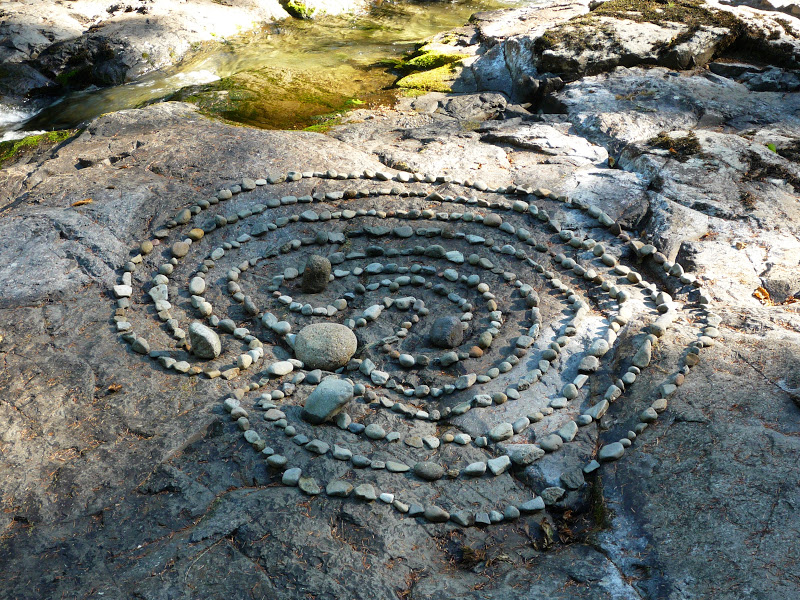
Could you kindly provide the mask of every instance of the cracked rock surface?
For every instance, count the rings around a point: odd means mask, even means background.
[[[733,69],[725,55],[711,58],[711,67],[680,71],[635,64],[575,79],[539,98],[541,111],[503,86],[460,96],[439,93],[401,100],[394,108],[352,111],[329,135],[254,130],[210,121],[185,104],[167,103],[101,116],[73,139],[4,168],[0,199],[0,423],[3,593],[9,597],[202,598],[631,598],[795,598],[800,584],[797,549],[800,488],[795,467],[800,445],[800,246],[797,154],[800,141],[795,94],[748,83],[763,65]],[[429,523],[385,502],[307,494],[281,483],[282,474],[248,443],[221,403],[242,387],[235,379],[184,376],[132,351],[116,332],[113,290],[131,257],[181,210],[247,179],[295,170],[328,171],[433,173],[488,182],[489,186],[530,185],[604,211],[619,231],[654,248],[701,282],[716,316],[714,337],[678,387],[663,389],[693,339],[693,312],[680,310],[632,385],[595,420],[574,430],[574,423],[636,355],[653,301],[623,323],[578,404],[547,414],[496,447],[513,458],[509,471],[466,478],[457,470],[493,457],[478,443],[459,444],[454,433],[476,441],[500,423],[513,424],[544,407],[539,398],[565,395],[589,349],[607,327],[603,293],[574,284],[591,309],[560,351],[564,360],[517,400],[501,391],[537,365],[526,361],[496,378],[486,403],[446,422],[416,419],[354,399],[344,428],[326,424],[318,435],[344,459],[310,455],[285,435],[274,437],[266,418],[296,422],[310,386],[298,383],[295,397],[266,412],[247,404],[252,426],[322,488],[335,479],[344,495],[367,480],[379,492],[393,492],[411,514],[434,504],[470,508],[447,523]],[[561,228],[601,239],[619,260],[675,299],[682,298],[679,281],[565,203],[542,199]],[[553,17],[528,6],[518,19],[508,12],[474,19],[493,47],[528,34],[531,48]],[[410,473],[349,467],[352,455],[410,466],[430,460],[456,471],[430,483]],[[439,210],[433,199],[392,196],[345,199],[356,208]],[[335,179],[276,182],[270,195],[299,197],[343,189]],[[155,344],[168,339],[150,301],[135,296],[134,325]],[[564,300],[538,288],[546,335],[558,333]],[[488,526],[469,526],[490,502],[523,506],[535,496],[548,502],[545,510],[487,513]],[[345,430],[350,418],[402,434],[402,440],[377,442]],[[571,251],[562,238],[528,220],[526,225],[553,254]],[[584,470],[599,450],[624,438],[622,459]],[[670,398],[647,428],[628,435],[654,401],[654,390]],[[510,323],[526,309],[518,296],[500,292],[496,298]],[[231,225],[196,243],[205,252],[242,234]],[[271,360],[288,361],[292,348],[268,332],[274,343],[263,350]],[[546,455],[537,444],[557,431],[572,439]],[[187,290],[169,283],[169,302],[192,311]],[[156,269],[172,255],[166,242],[144,259]],[[227,201],[226,214],[255,206],[243,195]],[[476,396],[467,389],[436,405],[443,409]],[[315,236],[321,224],[300,221],[297,236]],[[150,269],[133,272],[133,287],[150,285]],[[275,274],[303,263],[274,256]],[[366,328],[357,330],[361,347],[378,341]],[[300,214],[306,207],[283,205],[273,215]],[[268,277],[252,287],[266,305]],[[501,332],[492,347],[510,347],[512,336]],[[274,247],[290,242],[292,234],[278,229]],[[175,276],[190,281],[190,267],[178,263]],[[243,323],[245,312],[231,301],[230,316]],[[222,355],[240,342],[222,334]],[[335,211],[338,199],[310,206]],[[221,288],[224,271],[207,282]],[[749,20],[757,9],[735,8]],[[354,382],[373,385],[356,370]],[[205,292],[217,308],[224,299]],[[441,223],[415,221],[414,229]],[[565,269],[552,269],[572,284]]]

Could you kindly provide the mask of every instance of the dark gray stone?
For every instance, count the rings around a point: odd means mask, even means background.
[[[463,342],[463,328],[461,320],[458,317],[452,316],[437,318],[434,322],[430,334],[431,345],[442,348],[456,348]]]
[[[328,285],[332,267],[329,259],[323,256],[314,254],[309,257],[306,263],[302,278],[301,289],[307,293],[318,293],[324,291]]]

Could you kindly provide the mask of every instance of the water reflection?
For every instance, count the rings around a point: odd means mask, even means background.
[[[224,85],[202,87],[239,74],[246,93],[265,101],[287,95],[292,88],[293,75],[297,82],[318,81],[320,86],[337,90],[342,98],[367,96],[378,101],[387,95],[375,95],[376,90],[390,85],[393,79],[384,68],[376,65],[382,59],[401,56],[418,42],[436,33],[462,25],[477,11],[515,5],[497,0],[469,0],[455,3],[435,2],[379,2],[365,15],[329,17],[308,21],[290,20],[266,26],[261,30],[223,43],[207,44],[177,66],[151,74],[134,83],[110,88],[87,90],[70,94],[31,117],[23,112],[4,114],[0,106],[0,135],[16,130],[60,129],[74,127],[104,113],[140,106],[169,97],[180,90],[190,90],[177,98],[203,102],[197,95],[205,91],[217,92],[226,91]],[[287,127],[287,122],[279,109],[239,120],[263,127]],[[319,114],[332,107],[327,99],[320,103],[312,98],[310,113]],[[287,110],[303,112],[304,98],[292,98]],[[262,102],[253,102],[248,109],[254,112]]]

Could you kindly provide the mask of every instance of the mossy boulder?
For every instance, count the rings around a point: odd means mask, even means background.
[[[396,82],[397,87],[417,90],[447,92],[458,91],[453,88],[454,82],[461,76],[463,69],[463,62],[468,56],[445,45],[429,43],[420,47],[411,57],[399,62],[396,66],[396,70],[405,75]]]

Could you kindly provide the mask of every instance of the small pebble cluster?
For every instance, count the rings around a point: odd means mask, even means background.
[[[249,445],[263,456],[270,467],[283,471],[282,482],[310,495],[321,494],[387,503],[400,512],[435,522],[451,521],[462,526],[494,524],[540,510],[584,484],[583,475],[622,457],[629,446],[659,415],[698,359],[701,349],[713,345],[720,319],[708,309],[710,301],[697,280],[648,244],[632,238],[601,210],[546,190],[523,186],[491,187],[483,182],[407,172],[291,172],[262,179],[247,179],[179,212],[135,250],[114,290],[116,327],[133,352],[146,355],[174,373],[235,381],[254,373],[258,379],[238,386],[222,403]],[[503,498],[481,511],[404,502],[400,492],[376,490],[372,484],[336,480],[320,483],[289,462],[278,448],[282,435],[309,453],[349,462],[355,470],[378,469],[431,482],[443,478],[498,476],[526,466],[573,441],[581,428],[601,419],[652,362],[654,349],[681,312],[700,328],[673,372],[655,389],[653,400],[622,439],[605,444],[583,468],[562,473],[562,487],[548,487],[521,504],[504,504]],[[347,403],[359,397],[376,411],[387,410],[410,419],[444,424],[472,410],[487,410],[536,391],[543,378],[560,364],[565,347],[580,332],[583,320],[592,313],[604,315],[603,328],[584,349],[577,373],[537,411],[493,426],[476,440],[464,432],[432,436],[403,435],[351,420]],[[322,439],[331,425],[385,446],[401,441],[409,447],[437,451],[442,443],[477,446],[492,457],[451,470],[431,460],[415,463],[374,460]],[[624,368],[578,417],[529,443],[504,444],[560,410],[581,406],[592,378],[600,375],[602,358],[614,349],[619,332],[645,311],[655,316],[632,338],[639,344]],[[238,212],[223,215],[220,204],[258,190],[303,180],[342,181],[342,190],[257,199]],[[133,298],[152,305],[173,341],[169,349],[157,350],[132,327]],[[201,247],[186,289],[194,319],[184,329],[173,314],[176,292],[170,276]],[[403,321],[375,344],[374,358],[356,358],[356,333],[388,322],[391,314]],[[544,204],[591,218],[603,237],[598,241],[564,226]],[[224,263],[228,309],[219,313],[209,299],[213,270]],[[638,263],[667,274],[672,295],[619,260],[627,252]],[[434,320],[424,353],[402,350],[424,319]],[[313,387],[301,419],[290,420],[286,408],[300,385]],[[133,277],[147,264],[157,272],[140,284],[148,290],[135,293]],[[560,307],[563,318],[543,320],[543,298]],[[314,236],[293,238],[282,233],[296,226],[313,226]],[[452,308],[451,314],[431,315],[432,298],[438,298]],[[370,199],[391,201],[388,208],[347,208]],[[397,198],[415,199],[432,208],[402,210]],[[239,353],[223,352],[222,335],[238,340]],[[295,358],[267,360],[277,346],[293,351]],[[273,236],[279,241],[259,253],[247,249]],[[166,261],[158,265],[155,249],[170,242]],[[258,275],[277,261],[286,267],[268,277]],[[261,410],[266,431],[251,420],[253,410]],[[210,244],[233,225],[238,228],[226,240]],[[238,323],[228,315],[236,305],[245,319]],[[252,409],[242,403],[251,392],[258,392]],[[270,216],[273,210],[289,207],[289,216]],[[510,352],[498,350],[498,339],[510,342]],[[346,289],[330,301],[326,289]],[[299,282],[302,301],[290,295]],[[559,245],[549,243],[542,233],[559,238]],[[201,222],[201,217],[212,208],[217,214]]]

